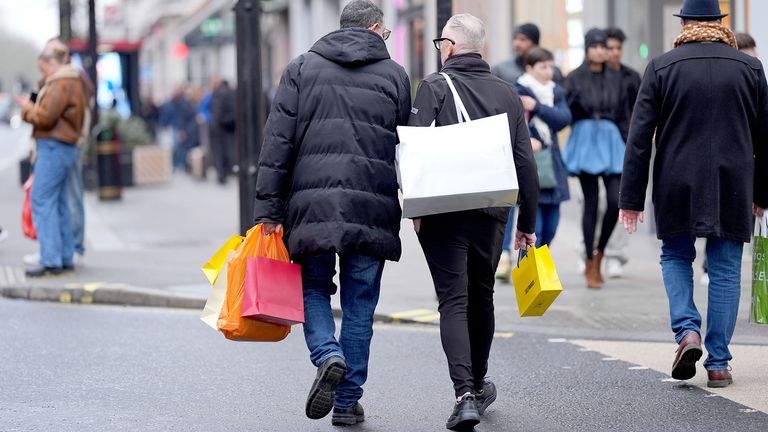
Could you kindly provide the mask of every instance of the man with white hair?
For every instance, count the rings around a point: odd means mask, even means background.
[[[496,387],[485,376],[495,327],[493,298],[494,274],[500,257],[509,208],[490,208],[426,216],[413,222],[429,266],[439,301],[441,338],[457,400],[446,427],[453,430],[470,429],[480,421],[480,416],[496,397]],[[520,190],[519,197],[520,211],[514,245],[515,249],[526,249],[535,243],[535,223],[539,188],[536,167],[520,98],[512,86],[491,74],[490,68],[481,55],[485,41],[485,28],[481,20],[469,14],[461,14],[452,17],[447,23],[440,38],[433,40],[444,65],[442,71],[450,77],[471,118],[478,119],[503,113],[507,114]],[[452,94],[444,77],[436,73],[425,78],[419,87],[409,121],[410,126],[443,126],[458,123],[458,119]],[[472,143],[468,141],[466,152],[472,152]]]

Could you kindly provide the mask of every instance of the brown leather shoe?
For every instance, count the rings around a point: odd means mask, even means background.
[[[595,276],[600,283],[604,284],[605,281],[602,274],[601,267],[604,256],[604,252],[595,250],[594,255],[594,267]]]
[[[584,274],[586,280],[587,288],[594,289],[598,289],[602,287],[602,284],[599,279],[598,274],[595,269],[595,259],[585,259],[585,270]]]
[[[721,370],[708,370],[708,379],[707,386],[711,388],[723,388],[728,386],[733,383],[732,375],[728,369]]]
[[[676,356],[673,365],[671,374],[674,379],[681,380],[687,380],[693,378],[696,373],[696,362],[701,358],[703,353],[701,345],[701,337],[697,332],[691,331],[684,336],[678,347]]]

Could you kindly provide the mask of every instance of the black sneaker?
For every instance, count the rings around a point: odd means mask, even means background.
[[[65,271],[62,267],[52,267],[38,266],[26,270],[25,273],[26,276],[32,278],[50,276],[54,276],[59,275]]]
[[[344,360],[340,357],[334,356],[324,362],[318,369],[317,375],[310,390],[306,405],[306,414],[309,419],[320,419],[326,416],[332,410],[335,397],[335,389],[341,383],[345,377],[347,368]]]
[[[482,416],[487,408],[496,400],[497,396],[497,392],[495,384],[487,378],[483,380],[482,386],[482,390],[476,394],[477,407],[478,413]]]
[[[358,401],[354,407],[345,409],[334,407],[332,417],[332,425],[337,426],[348,426],[357,424],[365,421],[364,409]]]
[[[475,396],[470,393],[466,393],[458,399],[453,409],[453,411],[446,424],[446,428],[455,431],[471,431],[480,421],[480,415],[477,409],[477,402]]]

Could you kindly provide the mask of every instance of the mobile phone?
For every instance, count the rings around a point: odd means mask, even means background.
[[[38,93],[36,92],[31,92],[29,98],[32,103],[36,103],[38,95]]]

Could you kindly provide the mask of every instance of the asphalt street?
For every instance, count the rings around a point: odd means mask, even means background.
[[[65,305],[0,299],[0,431],[333,431],[329,418],[313,422],[304,417],[303,404],[315,370],[308,361],[299,326],[284,342],[269,344],[230,342],[200,322],[196,312],[178,310]],[[499,335],[493,349],[489,371],[501,392],[476,431],[768,431],[768,415],[681,382],[669,382],[669,376],[615,359],[562,340],[534,334],[520,333]],[[436,327],[412,325],[379,325],[374,336],[369,380],[363,402],[368,420],[347,430],[368,431],[442,431],[451,407],[452,391]]]

